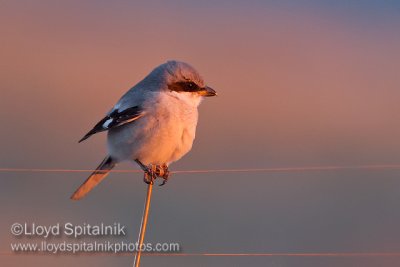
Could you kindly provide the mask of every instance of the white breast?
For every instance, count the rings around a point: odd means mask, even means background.
[[[144,164],[159,164],[170,163],[180,159],[184,155],[191,149],[195,137],[195,133],[198,117],[197,107],[200,102],[199,97],[195,98],[185,93],[167,92],[169,93],[156,93],[152,99],[143,104],[146,113],[143,117],[134,122],[109,131],[108,140],[108,146],[110,155],[119,161],[140,159]]]

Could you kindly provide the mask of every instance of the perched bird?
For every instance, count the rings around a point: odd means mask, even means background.
[[[108,131],[107,143],[108,147],[108,154],[97,168],[75,192],[70,199],[79,200],[106,177],[110,170],[120,162],[128,160],[136,162],[144,171],[144,182],[151,183],[158,177],[164,178],[162,185],[167,181],[169,174],[168,168],[169,164],[180,159],[191,149],[195,136],[196,127],[198,119],[198,106],[204,97],[217,96],[216,91],[205,85],[204,80],[196,70],[187,63],[176,61],[169,61],[157,67],[141,81],[124,94],[111,111],[90,130],[79,142],[84,141],[92,135],[99,132]]]

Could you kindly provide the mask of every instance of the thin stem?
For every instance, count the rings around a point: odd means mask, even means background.
[[[147,189],[147,194],[145,202],[143,214],[141,224],[140,231],[138,239],[138,249],[136,253],[134,264],[134,267],[139,267],[140,265],[141,254],[143,246],[146,229],[148,218],[150,205],[152,193],[153,183],[149,183]]]

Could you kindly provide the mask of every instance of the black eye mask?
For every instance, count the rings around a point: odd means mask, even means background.
[[[203,90],[198,85],[193,82],[188,81],[186,82],[177,82],[169,85],[168,87],[171,91],[182,92],[197,92]]]

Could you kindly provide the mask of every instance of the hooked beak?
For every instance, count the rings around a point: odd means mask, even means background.
[[[199,93],[202,96],[206,97],[217,96],[217,92],[215,90],[208,86],[206,86],[200,90]]]

